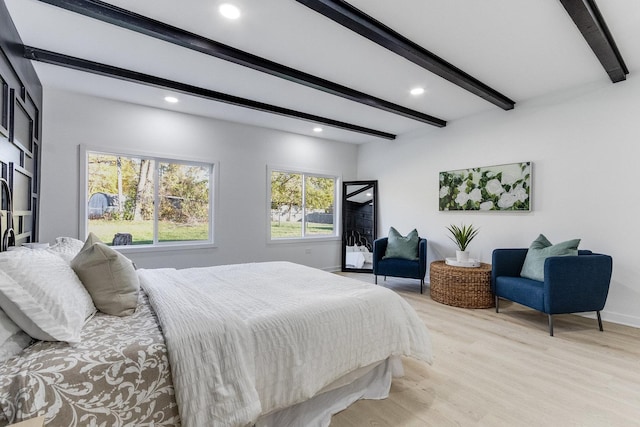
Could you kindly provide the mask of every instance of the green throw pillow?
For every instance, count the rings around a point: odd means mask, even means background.
[[[581,239],[575,239],[553,245],[544,235],[540,234],[538,238],[532,243],[527,253],[521,272],[521,277],[527,278],[540,281],[544,281],[544,266],[546,258],[553,256],[573,256],[578,255],[578,246]]]
[[[411,260],[418,260],[418,251],[419,237],[416,229],[412,230],[407,236],[402,236],[395,228],[391,227],[389,231],[387,247],[383,259],[392,258],[399,258]]]

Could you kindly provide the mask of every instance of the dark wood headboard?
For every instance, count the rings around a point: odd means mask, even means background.
[[[5,236],[10,225],[15,233],[15,244],[38,241],[38,219],[40,184],[42,86],[31,62],[23,56],[24,47],[3,0],[0,0],[0,177],[7,181],[8,187],[3,184],[0,194],[0,237]]]
[[[347,246],[365,246],[371,253],[373,250],[373,244],[368,240],[366,236],[361,235],[358,231],[352,230],[345,234],[345,241]]]

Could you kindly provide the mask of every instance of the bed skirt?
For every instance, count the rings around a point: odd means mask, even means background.
[[[381,362],[364,367],[337,380],[323,389],[315,396],[309,400],[260,417],[254,427],[273,427],[289,425],[294,425],[314,427],[325,427],[330,425],[332,415],[345,409],[355,402],[361,399],[372,399],[376,400],[387,398],[389,394],[392,378],[403,376],[403,369],[400,357],[391,357]]]

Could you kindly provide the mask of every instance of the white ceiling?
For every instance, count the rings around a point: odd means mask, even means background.
[[[451,122],[470,115],[499,108],[402,58],[292,0],[107,0],[112,4],[325,79]],[[608,81],[609,77],[558,0],[348,0],[351,4],[513,100],[517,103],[555,91],[600,80]],[[49,5],[36,0],[4,0],[23,41],[27,45],[149,74],[274,105],[399,135],[432,126],[325,93]],[[33,62],[43,86],[61,88],[119,100],[353,143],[371,142],[375,137],[324,126],[321,134],[313,133],[313,123],[179,94],[179,104],[170,105],[162,101],[167,91],[45,64]],[[640,68],[640,0],[599,0],[598,5],[632,75]],[[218,6],[225,2],[236,4],[242,11],[241,19],[230,21],[218,14]],[[426,93],[415,98],[408,91],[415,86],[425,87]]]

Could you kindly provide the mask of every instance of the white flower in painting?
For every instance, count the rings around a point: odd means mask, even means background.
[[[487,201],[485,202],[484,202],[479,205],[479,209],[484,211],[485,210],[491,210],[493,207],[493,201]]]
[[[496,195],[500,195],[501,194],[505,191],[502,185],[498,179],[493,179],[489,181],[488,181],[485,187],[488,193]]]
[[[519,184],[516,188],[512,190],[512,192],[517,199],[518,201],[523,202],[527,200],[528,196],[527,192],[522,186],[522,184]]]
[[[455,201],[457,204],[462,206],[463,205],[469,200],[469,194],[463,191],[460,191],[456,197]]]
[[[507,209],[512,207],[518,201],[522,202],[527,201],[528,195],[525,189],[524,189],[520,183],[519,185],[507,193],[502,194],[498,202],[498,206],[503,209]]]
[[[458,205],[463,206],[470,200],[474,202],[480,202],[482,198],[481,191],[479,188],[474,188],[470,193],[466,193],[466,189],[467,185],[464,183],[457,187],[459,192],[455,200]]]
[[[443,186],[440,190],[439,197],[441,198],[446,197],[449,193],[449,186]]]
[[[502,178],[502,184],[505,185],[511,185],[521,178],[520,176],[516,176],[512,174],[507,173],[503,173]]]
[[[506,193],[502,194],[498,202],[498,206],[503,209],[506,209],[511,208],[516,201],[517,200],[513,193],[509,192],[510,193]]]
[[[474,188],[469,194],[469,200],[470,200],[477,203],[478,201],[479,203],[482,199],[482,194],[480,189],[478,188]]]
[[[467,187],[466,183],[467,182],[463,183],[457,187],[458,191],[458,195],[456,197],[455,202],[459,205],[464,205],[469,199],[469,195],[466,191],[466,187]]]

